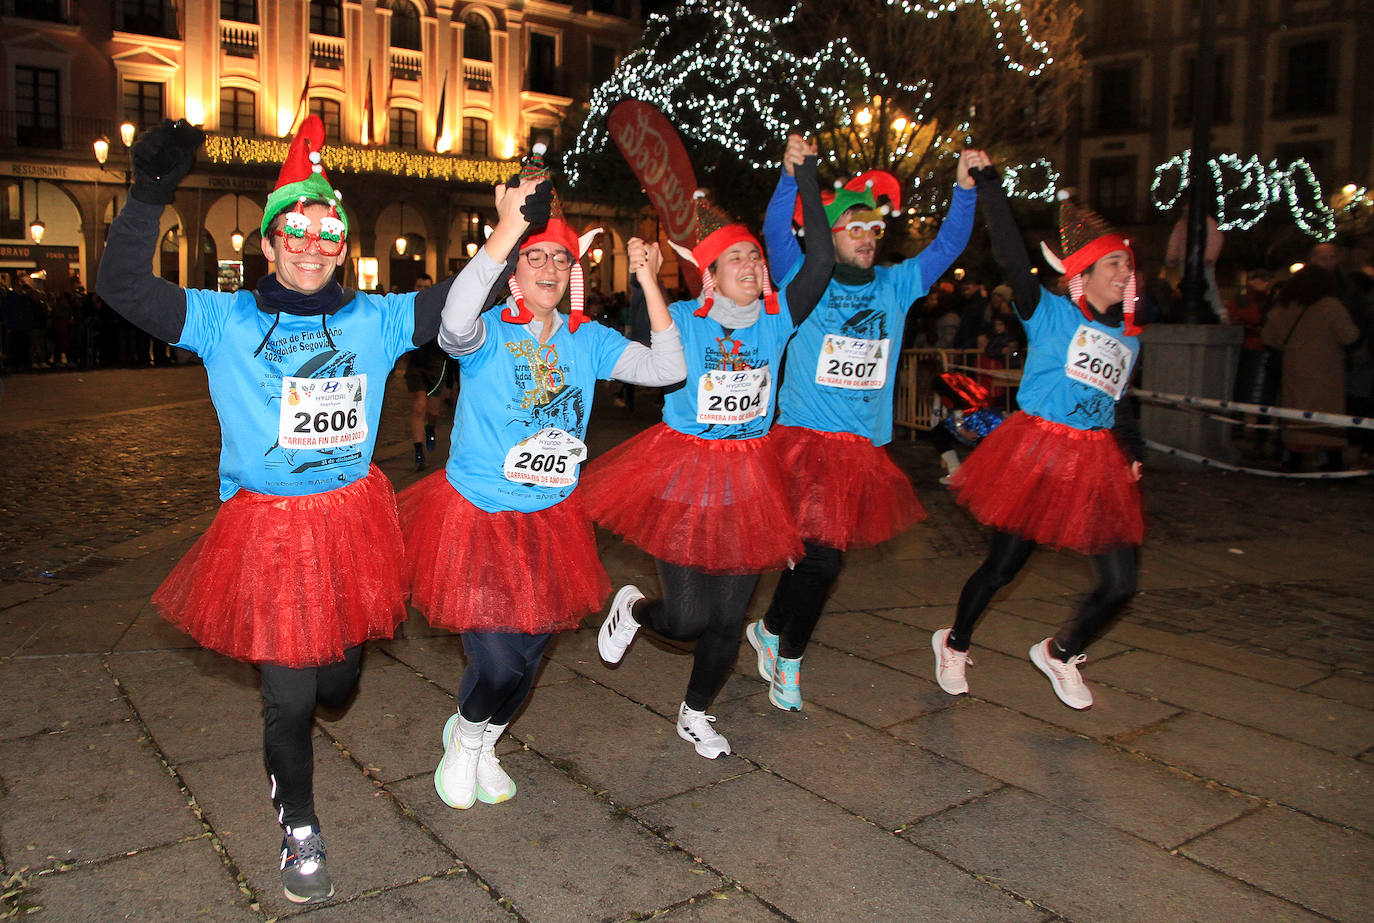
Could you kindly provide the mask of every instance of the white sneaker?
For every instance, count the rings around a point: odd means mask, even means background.
[[[495,804],[510,800],[516,793],[516,784],[504,770],[494,752],[495,745],[507,725],[495,726],[488,724],[483,733],[482,743],[476,767],[476,798],[484,803]]]
[[[712,760],[721,755],[728,755],[731,751],[728,740],[714,730],[712,725],[716,720],[715,716],[707,715],[701,711],[690,710],[684,702],[680,707],[676,728],[678,735],[683,739],[693,744],[698,755]]]
[[[1080,653],[1066,662],[1060,660],[1052,654],[1049,648],[1052,639],[1048,638],[1029,649],[1030,658],[1037,668],[1049,678],[1056,695],[1064,704],[1076,709],[1086,709],[1094,703],[1090,690],[1084,684],[1077,666],[1085,661],[1085,655]]]
[[[625,585],[616,593],[607,616],[600,628],[598,636],[598,648],[601,659],[609,664],[619,663],[641,625],[630,615],[633,604],[644,598],[644,594],[635,585]]]
[[[935,656],[935,673],[938,685],[950,695],[968,694],[969,690],[966,675],[966,667],[973,662],[968,652],[957,651],[949,647],[947,642],[952,629],[944,628],[932,634],[931,643]]]
[[[749,624],[746,628],[746,638],[757,654],[757,665],[760,676],[767,682],[771,683],[773,676],[773,666],[778,656],[779,636],[769,633],[761,619]]]
[[[434,781],[436,792],[444,803],[451,807],[464,810],[470,808],[476,800],[477,770],[485,722],[478,724],[467,721],[456,713],[447,722],[444,729],[445,753],[435,771]]]

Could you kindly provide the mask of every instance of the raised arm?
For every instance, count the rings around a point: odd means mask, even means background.
[[[798,189],[794,175],[796,166],[800,165],[808,154],[817,154],[816,141],[806,141],[800,134],[789,134],[778,182],[767,208],[763,225],[764,242],[766,246],[772,278],[782,280],[801,261],[802,253],[792,229]]]
[[[163,341],[174,343],[181,339],[186,317],[186,294],[182,289],[152,273],[152,262],[162,208],[173,201],[178,183],[193,169],[195,152],[204,141],[204,132],[184,121],[165,120],[158,126],[145,132],[133,148],[134,182],[125,205],[112,224],[96,280],[96,293],[120,314],[146,332]]]
[[[802,164],[795,168],[794,173],[802,203],[804,232],[807,240],[807,252],[800,268],[786,289],[787,301],[794,323],[799,326],[819,301],[830,281],[835,261],[833,240],[821,200],[817,176],[817,157],[813,154],[806,156]]]
[[[686,374],[686,366],[678,330],[673,322],[658,281],[658,273],[662,263],[662,256],[657,243],[647,245],[639,238],[631,238],[627,244],[629,268],[639,283],[647,306],[651,329],[650,347],[631,341],[617,361],[612,373],[613,379],[649,386],[664,386],[682,381]]]
[[[978,201],[988,225],[994,259],[1003,277],[1013,290],[1014,308],[1023,320],[1029,320],[1039,303],[1042,288],[1031,270],[1031,264],[1025,245],[1010,208],[997,171],[989,165],[971,171],[978,188]]]
[[[444,303],[438,335],[438,345],[450,355],[459,356],[476,351],[485,340],[485,325],[480,314],[489,306],[489,294],[506,269],[508,256],[517,250],[517,245],[533,221],[547,222],[551,190],[551,184],[527,180],[514,184],[502,184],[495,189],[498,224],[481,249],[449,286]]]
[[[956,260],[966,247],[972,231],[978,195],[970,170],[990,163],[984,151],[965,149],[958,158],[956,186],[947,212],[933,242],[915,257],[923,280],[936,281]]]

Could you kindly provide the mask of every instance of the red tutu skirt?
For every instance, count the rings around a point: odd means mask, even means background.
[[[398,498],[406,556],[406,577],[414,606],[424,614],[431,625],[453,631],[491,631],[537,634],[575,629],[583,616],[600,609],[610,591],[610,580],[598,556],[592,523],[577,492],[550,508],[532,513],[483,511],[463,497],[440,470],[401,492]]]
[[[883,448],[874,446],[868,438],[853,434],[821,432],[805,428],[778,425],[771,432],[787,482],[789,496],[803,539],[841,550],[874,545],[885,541],[927,516],[905,474],[897,468]]]
[[[1069,548],[1089,555],[1142,544],[1144,534],[1141,495],[1129,463],[1110,430],[1079,430],[1018,411],[988,435],[952,477],[950,486],[959,501],[983,524],[1053,547]]]
[[[660,423],[610,450],[587,466],[580,483],[589,512],[596,521],[660,560],[714,574],[752,574],[785,567],[805,554],[787,496],[785,482],[771,436],[746,440],[710,440],[682,434]]]
[[[406,614],[402,575],[402,546],[392,485],[374,465],[366,477],[337,490],[300,497],[278,497],[240,490],[222,505],[211,525],[156,591],[152,601],[165,618],[207,648],[242,661],[271,663],[296,668],[321,665],[342,660],[347,649],[370,639],[390,638]]]

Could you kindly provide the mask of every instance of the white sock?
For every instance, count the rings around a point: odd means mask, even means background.
[[[941,459],[948,473],[953,474],[958,470],[961,464],[959,457],[956,451],[952,449],[941,452]]]

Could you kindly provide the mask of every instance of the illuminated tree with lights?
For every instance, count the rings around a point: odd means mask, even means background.
[[[878,167],[915,182],[923,211],[939,208],[953,178],[953,153],[970,141],[1014,162],[1032,161],[1061,135],[1082,62],[1073,33],[1077,5],[1048,0],[812,0],[773,16],[759,12],[766,4],[719,0],[682,0],[670,14],[650,16],[641,45],[593,95],[588,114],[566,163],[572,180],[607,147],[605,115],[620,99],[640,99],[657,105],[679,129],[701,165],[738,161],[751,168],[776,164],[785,132],[796,127],[818,134],[833,177]]]

